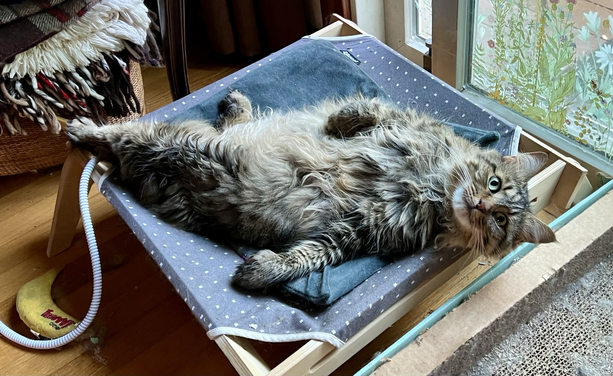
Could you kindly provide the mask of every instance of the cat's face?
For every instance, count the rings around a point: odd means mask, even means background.
[[[501,157],[495,153],[486,153],[468,162],[465,167],[455,174],[459,177],[451,198],[454,219],[461,228],[468,246],[483,254],[492,255],[503,255],[522,242],[543,243],[555,241],[555,236],[552,230],[530,213],[530,201],[528,195],[527,182],[541,167],[546,161],[547,157],[546,153],[520,154],[515,157]]]

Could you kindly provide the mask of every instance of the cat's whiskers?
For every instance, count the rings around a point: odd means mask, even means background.
[[[473,221],[473,225],[471,229],[469,242],[469,246],[476,251],[480,255],[486,255],[486,243],[487,235],[484,231],[484,218],[475,218]]]
[[[450,173],[451,171],[452,176],[456,177],[459,181],[456,187],[460,186],[464,186],[471,185],[472,180],[469,172],[467,167],[464,163],[460,155],[448,145],[444,142],[436,137],[428,134],[424,136],[431,141],[443,147],[447,152],[449,156],[451,164]],[[452,192],[447,191],[449,187],[445,185],[446,194],[450,195]]]
[[[498,245],[497,244],[493,250],[493,255],[499,260],[500,260],[505,257],[508,252],[508,249],[503,249]]]
[[[460,267],[459,270],[463,270],[468,264],[468,263],[473,261],[477,259],[479,256],[479,255],[475,248],[471,248],[467,250],[466,254],[466,258]]]

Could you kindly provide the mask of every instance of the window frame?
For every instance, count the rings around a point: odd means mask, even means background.
[[[415,0],[401,0],[404,14],[403,23],[402,27],[404,31],[404,38],[403,43],[408,46],[408,47],[418,51],[422,55],[426,54],[430,51],[426,44],[426,40],[420,36],[418,30],[419,16],[419,12],[416,8]],[[412,20],[408,28],[407,26],[407,19]]]
[[[411,30],[407,32],[406,41],[410,40],[414,38],[423,43],[426,44],[427,40],[431,38],[425,38],[419,34],[419,25],[421,21],[419,8],[418,3],[424,0],[405,0],[405,8],[407,13],[411,12],[410,16],[412,17],[412,23],[414,26]],[[412,6],[408,6],[407,2],[412,4]]]
[[[418,16],[414,7],[406,5],[413,0],[384,0],[385,30],[387,44],[408,59],[422,67],[424,66],[424,57],[428,54],[430,50],[425,41],[416,34],[416,25],[412,25],[407,28],[406,19],[408,16],[414,23]]]
[[[406,0],[352,0],[352,11],[353,21],[357,23],[366,31],[375,35],[383,42],[414,63],[422,67],[424,66],[424,60],[430,50],[425,41],[416,35],[415,27],[410,30],[406,27],[405,16],[411,17],[414,21],[416,16],[414,7],[409,7]]]

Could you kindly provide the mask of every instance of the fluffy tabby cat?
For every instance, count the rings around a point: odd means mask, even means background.
[[[485,254],[502,254],[522,242],[544,243],[556,240],[553,232],[529,212],[527,182],[546,161],[546,154],[542,153],[503,157],[495,150],[479,148],[436,120],[410,110],[402,111],[378,100],[359,97],[325,102],[312,108],[284,113],[253,113],[249,99],[234,90],[220,104],[222,112],[214,127],[193,120],[171,126],[135,122],[101,127],[84,121],[71,123],[66,130],[74,144],[89,150],[102,159],[118,160],[123,180],[133,186],[143,204],[159,215],[188,231],[221,233],[275,251],[261,250],[237,268],[233,281],[244,288],[253,289],[264,288],[352,258],[360,254],[399,254],[420,251],[426,246],[471,248]]]

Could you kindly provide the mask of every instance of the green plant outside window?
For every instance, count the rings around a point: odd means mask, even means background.
[[[613,10],[586,2],[580,9],[576,3],[586,0],[480,0],[475,24],[470,83],[491,98],[603,155],[610,160],[613,156]]]

